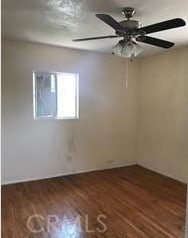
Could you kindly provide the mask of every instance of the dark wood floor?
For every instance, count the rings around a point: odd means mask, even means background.
[[[80,238],[85,237],[116,238],[120,237],[125,238],[138,238],[142,237],[161,238],[168,237],[173,238],[177,237],[179,238],[184,237],[186,193],[186,185],[155,173],[138,166],[131,166],[122,168],[62,177],[12,185],[2,187],[2,238]]]

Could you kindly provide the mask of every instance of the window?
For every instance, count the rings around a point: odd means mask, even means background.
[[[33,76],[33,92],[34,101],[33,99],[34,105],[34,118],[37,119],[47,118],[60,119],[74,119],[78,118],[78,74],[66,73],[60,73],[38,72],[34,71]]]

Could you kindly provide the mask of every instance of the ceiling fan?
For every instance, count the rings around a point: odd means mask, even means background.
[[[94,40],[111,38],[115,38],[122,37],[123,39],[119,41],[117,45],[112,48],[112,53],[113,53],[119,56],[127,58],[134,57],[141,53],[143,49],[134,41],[136,41],[156,46],[164,48],[171,48],[175,43],[148,36],[146,35],[148,34],[161,31],[179,27],[184,26],[186,24],[184,20],[180,18],[176,18],[169,20],[150,25],[144,27],[140,27],[140,22],[136,20],[131,19],[135,13],[135,9],[131,7],[126,7],[121,11],[125,16],[126,20],[118,22],[109,15],[107,14],[96,14],[96,17],[104,22],[114,29],[116,34],[114,35],[103,36],[78,39],[74,39],[75,42],[82,41]]]

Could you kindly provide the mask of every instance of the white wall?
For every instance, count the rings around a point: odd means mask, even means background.
[[[160,55],[144,58],[129,64],[129,87],[127,91],[125,86],[126,70],[126,62],[120,58],[106,54],[60,48],[56,47],[7,40],[2,43],[2,183],[34,179],[84,171],[95,170],[127,165],[136,163],[181,181],[187,182],[188,176],[188,66],[188,48],[173,50]],[[33,120],[32,89],[32,69],[49,71],[75,72],[80,74],[80,120]]]
[[[94,170],[126,165],[136,163],[137,127],[137,70],[136,63],[131,64],[129,70],[129,89],[126,90],[125,85],[126,65],[125,61],[117,57],[106,54],[74,50],[42,45],[7,40],[2,42],[2,182],[7,183],[41,178],[76,172]],[[48,71],[73,72],[79,73],[80,77],[80,120],[33,120],[32,77],[32,69]]]
[[[139,131],[138,156],[138,163],[146,167],[168,176],[184,182],[188,182],[188,47],[177,50],[172,50],[163,54],[139,60],[139,106]]]

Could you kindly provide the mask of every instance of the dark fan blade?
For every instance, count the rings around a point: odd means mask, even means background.
[[[120,24],[109,15],[105,14],[96,14],[96,18],[97,17],[101,20],[103,21],[117,31],[120,31],[125,30]]]
[[[174,44],[173,42],[166,41],[159,39],[147,36],[140,36],[136,38],[137,41],[142,42],[148,44],[149,44],[160,47],[165,48],[169,48],[175,45]]]
[[[81,41],[94,40],[101,39],[112,38],[121,37],[117,35],[110,35],[108,36],[104,36],[96,37],[92,37],[79,39],[75,39],[71,40],[75,42],[76,41]]]
[[[186,24],[184,20],[180,18],[176,18],[174,19],[158,23],[143,27],[137,30],[139,31],[143,31],[147,34],[155,32],[157,32],[170,29],[178,27],[185,26],[185,24]]]

